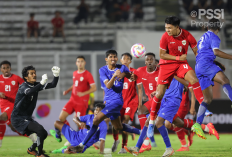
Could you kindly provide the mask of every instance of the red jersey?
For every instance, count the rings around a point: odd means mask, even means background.
[[[122,93],[123,98],[124,102],[128,102],[132,100],[133,99],[138,102],[138,97],[136,89],[136,81],[132,81],[128,79],[125,76],[124,81]],[[129,70],[130,72],[134,72],[137,70],[135,69],[130,67]]]
[[[143,67],[141,67],[137,69],[136,73],[135,73],[138,78],[137,81],[137,85],[142,83],[144,88],[145,92],[149,99],[150,100],[152,99],[150,95],[152,92],[156,91],[156,88],[158,84],[157,83],[159,73],[159,69],[157,66],[156,69],[152,72],[147,72],[147,67],[145,66]]]
[[[5,77],[2,75],[0,75],[0,92],[4,93],[6,97],[5,99],[0,98],[0,106],[1,108],[6,107],[8,107],[10,105],[14,105],[15,98],[20,84],[21,84],[25,81],[22,78],[17,75],[13,74],[12,73],[10,77]]]
[[[181,56],[182,54],[186,54],[187,56],[188,47],[189,45],[192,49],[193,48],[197,46],[197,42],[193,36],[186,30],[182,29],[180,29],[180,34],[177,36],[169,36],[166,31],[162,36],[160,42],[160,49],[167,51],[168,54],[175,56]],[[188,62],[186,61],[188,60],[184,61],[168,60],[160,59],[159,64],[173,63],[176,62]]]
[[[73,99],[73,100],[78,102],[79,99],[80,101],[80,99],[85,102],[88,102],[89,98],[89,94],[84,96],[80,97],[76,94],[79,92],[84,92],[90,89],[90,85],[95,84],[92,74],[88,71],[86,70],[80,73],[78,71],[74,71],[73,74],[73,86],[72,90],[71,99]]]
[[[189,93],[189,89],[184,93],[183,91],[182,96],[182,100],[180,104],[180,107],[178,108],[189,110],[190,108],[190,104]],[[188,88],[192,88],[192,86],[188,86]]]
[[[39,23],[36,21],[28,21],[27,23],[27,27],[31,29],[37,29],[39,27]]]
[[[61,17],[57,18],[56,17],[52,19],[51,23],[56,27],[62,27],[64,23],[63,17],[62,19]]]

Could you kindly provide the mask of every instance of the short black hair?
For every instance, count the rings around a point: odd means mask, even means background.
[[[34,17],[36,15],[34,13],[30,13],[30,17]]]
[[[180,19],[178,17],[174,16],[168,16],[165,20],[166,25],[167,24],[170,24],[175,26],[179,26],[180,24]]]
[[[208,23],[208,29],[215,30],[213,31],[220,30],[220,23],[219,19],[213,18],[209,20]]]
[[[31,64],[30,66],[24,67],[22,71],[22,76],[25,81],[27,80],[24,78],[28,76],[28,71],[31,70],[35,70],[35,69]]]
[[[147,55],[152,55],[155,59],[155,54],[151,52],[149,52],[145,54],[145,58]]]
[[[76,60],[80,58],[84,59],[85,61],[85,57],[83,56],[78,56],[76,59]]]
[[[5,60],[0,63],[0,68],[3,64],[7,64],[10,65],[11,68],[11,63],[9,61]]]
[[[159,63],[159,60],[157,59],[154,60]]]
[[[95,106],[95,108],[99,108],[103,109],[105,106],[105,105],[101,103],[97,103]]]
[[[129,57],[130,57],[130,58],[132,62],[132,55],[130,53],[126,52],[122,54],[121,57],[121,58],[125,55]]]
[[[106,57],[107,59],[110,54],[115,54],[117,57],[117,52],[116,51],[111,49],[111,50],[106,51]]]

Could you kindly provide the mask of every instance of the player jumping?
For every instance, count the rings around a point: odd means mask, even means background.
[[[197,43],[194,37],[187,31],[179,27],[180,19],[174,16],[170,16],[165,19],[165,27],[166,31],[163,35],[160,41],[160,69],[159,73],[157,90],[152,102],[151,112],[148,131],[147,134],[150,138],[154,133],[154,126],[155,118],[157,114],[159,106],[167,88],[175,75],[188,81],[192,85],[194,93],[196,98],[200,104],[204,105],[205,101],[201,89],[200,85],[196,76],[192,68],[188,64],[186,59],[187,55],[188,47],[190,45],[195,55],[196,55],[197,51]],[[162,133],[166,130],[162,127]]]
[[[73,72],[73,85],[67,90],[63,92],[63,95],[65,95],[72,91],[71,97],[67,103],[63,108],[58,119],[62,122],[70,126],[69,122],[65,119],[74,112],[75,112],[77,117],[85,115],[88,107],[89,94],[95,91],[96,91],[96,86],[93,77],[91,73],[85,69],[86,62],[84,56],[78,56],[76,60],[76,63],[78,70]],[[56,130],[50,130],[51,135],[59,142],[63,141],[60,135],[60,132],[57,128]]]
[[[223,90],[232,102],[232,89],[230,84],[230,80],[227,77],[223,72],[224,68],[225,67],[218,62],[215,62],[216,55],[217,57],[223,58],[232,60],[232,55],[227,54],[220,50],[219,49],[220,43],[220,39],[217,35],[220,29],[220,21],[217,19],[212,18],[214,19],[209,20],[208,24],[208,31],[205,33],[203,35],[198,42],[197,46],[198,48],[196,59],[195,71],[200,83],[201,87],[203,91],[204,97],[205,102],[200,105],[197,116],[197,122],[192,128],[193,131],[200,137],[204,139],[206,139],[205,135],[201,128],[201,125],[203,121],[206,110],[211,102],[213,97],[212,90],[212,86],[214,86],[214,81],[222,85],[223,86]]]
[[[129,73],[129,69],[124,65],[122,65],[116,64],[118,60],[117,53],[115,50],[108,50],[106,53],[106,58],[105,58],[108,63],[108,65],[104,66],[103,67],[99,69],[100,77],[100,79],[104,82],[105,86],[104,91],[105,91],[105,95],[106,107],[94,118],[92,127],[85,138],[78,146],[74,147],[70,146],[69,149],[72,152],[82,152],[85,146],[97,130],[99,124],[107,117],[111,119],[111,122],[115,129],[137,134],[140,134],[140,130],[132,127],[126,124],[122,124],[121,121],[120,115],[120,111],[123,105],[122,91],[123,89],[124,77],[130,78],[131,77],[131,73]]]
[[[40,82],[36,82],[36,71],[34,67],[32,66],[26,66],[22,71],[22,75],[25,82],[19,87],[14,105],[14,108],[11,115],[11,119],[13,127],[20,133],[24,135],[25,134],[29,135],[33,133],[37,133],[37,140],[29,149],[28,147],[28,152],[33,155],[37,157],[44,157],[48,156],[43,153],[43,148],[44,140],[45,140],[47,136],[47,132],[42,125],[41,125],[32,119],[32,115],[34,110],[36,106],[38,96],[38,92],[46,89],[55,88],[58,82],[59,76],[60,68],[55,66],[52,69],[52,70],[54,77],[53,81],[50,83],[46,83],[48,78],[47,79],[47,74],[42,75],[42,79]],[[38,152],[36,151],[36,147],[38,147]]]

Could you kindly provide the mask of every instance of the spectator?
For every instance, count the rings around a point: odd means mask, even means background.
[[[137,21],[142,21],[144,14],[142,9],[142,5],[140,4],[136,4],[134,7],[134,19],[135,23]]]
[[[104,7],[106,11],[106,16],[110,22],[114,21],[110,18],[112,18],[112,14],[114,6],[114,3],[117,3],[117,0],[102,0],[102,2],[100,6],[100,8],[103,8]]]
[[[60,12],[58,11],[55,12],[55,16],[51,21],[51,22],[53,26],[53,37],[59,36],[59,33],[61,33],[63,38],[65,39],[64,30],[64,21],[62,17],[60,17]]]
[[[118,3],[114,3],[113,9],[111,15],[111,22],[117,22],[121,20],[122,12]]]
[[[85,20],[85,23],[87,23],[88,16],[89,12],[89,7],[85,2],[85,0],[81,0],[81,2],[79,6],[77,6],[77,8],[79,11],[77,15],[74,19],[74,23],[77,24],[83,19]]]
[[[188,14],[190,15],[190,14],[193,10],[198,11],[198,8],[196,4],[192,2],[194,1],[192,0],[182,0],[183,2],[183,6]]]
[[[122,18],[124,21],[128,21],[129,15],[130,6],[127,1],[128,0],[124,0],[124,1],[121,6],[120,9],[121,7],[122,14]]]
[[[201,9],[209,9],[209,1],[207,0],[199,0],[198,3],[198,8]]]
[[[36,39],[38,37],[38,33],[39,23],[38,22],[34,20],[34,13],[31,13],[30,15],[30,19],[27,23],[27,37],[30,38],[33,34]]]
[[[137,5],[138,4],[142,5],[143,0],[131,0],[131,6]]]

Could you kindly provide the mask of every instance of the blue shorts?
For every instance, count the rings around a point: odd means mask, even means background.
[[[158,112],[158,116],[164,118],[164,119],[169,121],[171,124],[173,121],[173,119],[176,114],[178,110],[180,105],[180,101],[176,101],[176,102],[168,100],[169,99],[163,98],[161,104],[160,108]]]
[[[200,85],[202,90],[203,90],[212,85],[213,86],[214,86],[214,82],[213,79],[218,72],[222,71],[222,69],[213,62],[199,62],[195,65],[195,69],[196,75],[199,80]]]
[[[106,100],[105,108],[100,111],[106,115],[106,116],[112,120],[114,120],[118,118],[120,115],[121,117],[120,110],[122,109],[123,105],[123,99],[118,99],[114,100]]]
[[[62,128],[62,132],[66,139],[70,142],[71,146],[75,146],[79,145],[82,141],[81,137],[80,139],[79,137],[79,133],[71,128],[71,127],[65,124],[64,124]]]

